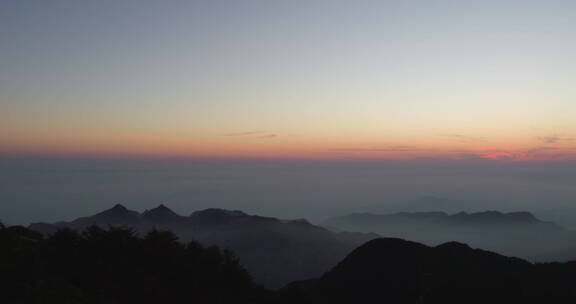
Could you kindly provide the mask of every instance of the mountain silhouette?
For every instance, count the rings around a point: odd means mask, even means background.
[[[534,215],[529,212],[514,212],[504,213],[497,211],[493,211],[478,212],[474,213],[460,212],[453,215],[449,215],[445,218],[450,221],[462,221],[470,223],[476,222],[479,223],[514,223],[512,222],[521,223],[531,223],[546,224],[550,225],[553,223],[548,223],[538,220]]]
[[[214,227],[225,225],[229,225],[236,222],[257,221],[275,221],[271,218],[260,217],[256,216],[251,216],[241,211],[232,211],[223,209],[213,208],[193,212],[190,217],[194,224],[201,228]]]
[[[444,212],[401,212],[388,214],[355,213],[340,217],[333,218],[326,221],[326,225],[332,224],[336,225],[353,224],[384,224],[388,221],[416,220],[425,221],[430,221],[440,223],[459,223],[471,225],[476,224],[492,224],[497,223],[508,224],[512,223],[519,224],[527,224],[540,225],[549,229],[562,229],[560,226],[552,222],[545,222],[538,219],[529,212],[511,212],[507,213],[491,210],[490,211],[478,212],[473,213],[461,212],[450,215]]]
[[[547,303],[562,303],[565,299],[574,300],[576,289],[572,284],[576,271],[574,263],[533,264],[522,259],[509,257],[488,251],[472,248],[464,243],[450,242],[433,247],[419,243],[396,238],[381,238],[370,241],[356,249],[335,267],[318,279],[293,283],[284,288],[285,292],[303,295],[304,303],[480,303],[500,301],[511,301],[508,303],[519,303],[540,298]]]
[[[4,271],[0,279],[0,296],[15,302],[27,300],[32,303],[184,303],[192,300],[198,303],[301,303],[309,304],[380,303],[527,303],[573,303],[576,299],[576,262],[535,263],[473,247],[465,243],[453,241],[431,246],[399,238],[373,238],[368,241],[360,241],[375,235],[352,233],[335,233],[301,220],[281,220],[221,209],[210,209],[198,211],[187,217],[173,214],[166,206],[160,206],[141,214],[119,206],[67,223],[35,225],[42,228],[48,227],[58,230],[46,236],[24,227],[0,227],[0,246],[6,250],[0,251],[0,269]],[[175,234],[153,228],[146,233],[137,230],[167,222],[165,216],[172,218],[175,227],[187,227],[186,232],[199,238],[200,242],[178,242]],[[120,217],[139,224],[139,228],[117,227],[102,228],[95,226],[81,227],[84,223],[108,220],[118,223]],[[268,291],[252,284],[249,274],[271,286],[286,282],[285,287],[276,292]],[[226,244],[225,248],[236,250],[245,257],[236,260],[233,253],[210,245],[216,243]],[[361,244],[345,253],[343,248],[354,242]],[[288,281],[293,276],[297,281]]]
[[[528,212],[515,212],[505,213],[497,211],[486,211],[473,213],[461,212],[454,214],[450,214],[442,212],[402,212],[390,214],[384,214],[356,213],[330,219],[324,222],[323,226],[336,230],[340,230],[364,232],[372,232],[389,237],[395,237],[417,241],[431,246],[451,241],[467,243],[472,246],[482,248],[511,256],[518,256],[533,261],[568,260],[576,258],[576,232],[568,230],[554,223],[540,220]]]
[[[164,224],[167,223],[179,221],[183,220],[184,218],[162,204],[157,207],[149,210],[144,211],[141,216],[144,221]]]
[[[117,204],[110,209],[101,212],[90,218],[100,219],[102,222],[107,220],[112,221],[116,220],[121,221],[137,221],[139,216],[139,212],[129,210],[121,204]],[[84,218],[84,220],[89,220],[89,218]]]
[[[313,225],[304,220],[282,220],[274,218],[247,214],[243,212],[213,208],[193,212],[190,216],[181,216],[163,205],[141,213],[130,210],[121,205],[117,205],[112,208],[91,216],[81,218],[68,222],[60,222],[52,224],[38,223],[30,225],[32,229],[48,235],[62,228],[71,228],[77,230],[83,230],[92,225],[103,227],[130,227],[143,234],[153,229],[171,230],[184,242],[195,240],[206,246],[213,245],[232,250],[254,277],[255,281],[270,287],[280,287],[292,281],[317,277],[332,267],[356,247],[371,239],[378,238],[377,234],[359,233],[337,233],[321,227]]]

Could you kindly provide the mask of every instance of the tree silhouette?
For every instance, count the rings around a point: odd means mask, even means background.
[[[22,226],[0,227],[0,303],[59,303],[97,304],[112,303],[144,304],[153,303],[195,303],[206,304],[251,303],[255,304],[320,303],[419,303],[423,300],[427,303],[484,303],[498,301],[518,302],[536,299],[542,303],[564,303],[565,299],[573,302],[576,289],[573,284],[576,273],[576,262],[535,264],[452,242],[434,247],[398,239],[376,239],[358,248],[334,268],[319,279],[297,282],[279,291],[270,291],[254,284],[250,276],[232,252],[215,247],[205,247],[196,242],[181,243],[171,231],[152,230],[141,236],[131,229],[122,227],[101,228],[92,226],[80,232],[64,228],[46,237]]]
[[[180,243],[174,233],[167,231],[152,230],[140,238],[132,229],[120,227],[101,228],[92,226],[80,232],[69,229],[62,229],[45,238],[41,235],[23,227],[0,227],[0,298],[9,303],[229,303],[260,302],[272,294],[255,285],[248,274],[231,252],[214,247],[206,248],[196,242]]]

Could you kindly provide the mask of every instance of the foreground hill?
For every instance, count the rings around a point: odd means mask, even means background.
[[[545,303],[568,303],[576,298],[576,288],[573,283],[576,276],[576,263],[533,264],[518,258],[511,258],[491,252],[473,248],[461,243],[451,242],[432,247],[418,243],[394,238],[374,239],[356,249],[334,268],[318,279],[293,283],[284,289],[287,293],[298,294],[304,298],[305,303],[476,303],[494,303],[498,301],[510,301],[507,303],[524,303],[529,300],[541,299]]]
[[[441,243],[452,241],[466,242],[472,246],[494,251],[511,256],[517,256],[534,261],[568,260],[576,257],[576,233],[565,229],[555,223],[542,221],[527,212],[518,212],[504,213],[496,211],[472,213],[461,212],[454,214],[449,214],[442,212],[405,212],[390,214],[383,214],[357,213],[330,219],[324,222],[323,226],[350,231],[373,232],[390,237],[397,237],[422,242],[428,245],[437,245]]]
[[[258,283],[271,287],[280,287],[292,281],[311,278],[319,276],[337,263],[356,247],[378,236],[374,234],[354,233],[334,233],[324,228],[313,225],[304,220],[280,220],[275,218],[249,215],[240,211],[233,211],[218,209],[208,209],[194,212],[189,216],[180,216],[162,204],[156,208],[139,213],[128,209],[121,205],[117,205],[112,208],[92,216],[79,218],[70,222],[61,222],[53,224],[39,223],[30,225],[31,229],[47,234],[53,233],[62,228],[82,230],[92,225],[103,227],[114,226],[132,227],[143,234],[153,228],[173,230],[182,241],[196,240],[205,245],[215,245],[232,250]]]

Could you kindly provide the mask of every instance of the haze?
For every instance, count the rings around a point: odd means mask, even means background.
[[[132,209],[141,210],[152,208],[162,203],[182,214],[189,214],[193,210],[218,207],[283,218],[306,218],[318,223],[328,217],[342,215],[353,212],[444,211],[450,212],[495,210],[506,211],[531,211],[544,220],[553,220],[568,227],[575,227],[576,210],[573,206],[576,193],[573,183],[576,178],[576,166],[569,164],[529,164],[523,163],[495,164],[485,161],[436,162],[416,163],[279,161],[275,160],[247,161],[134,160],[38,159],[8,159],[0,163],[0,195],[2,220],[11,224],[44,221],[69,220],[106,209],[117,203],[121,203]]]

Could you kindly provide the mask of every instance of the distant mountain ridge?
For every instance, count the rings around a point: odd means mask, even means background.
[[[437,245],[444,242],[455,241],[468,243],[475,247],[483,248],[507,255],[518,256],[535,261],[566,260],[576,258],[576,232],[570,231],[555,223],[542,221],[529,212],[507,212],[491,211],[470,213],[464,212],[450,214],[443,212],[403,212],[387,214],[355,213],[326,220],[322,225],[336,230],[367,232],[372,232],[389,237],[397,237],[422,242],[429,245]]]
[[[470,213],[464,212],[460,212],[452,215],[448,215],[448,218],[452,220],[458,220],[472,222],[481,222],[485,223],[487,222],[491,223],[498,222],[519,222],[532,223],[536,222],[543,223],[552,224],[554,223],[541,221],[535,217],[532,213],[528,212],[514,212],[504,213],[497,211],[486,211],[482,212]]]
[[[400,219],[416,219],[421,220],[423,219],[444,221],[448,222],[452,221],[456,222],[457,221],[471,223],[503,223],[512,222],[537,223],[545,224],[559,228],[561,227],[552,222],[545,222],[538,219],[530,212],[513,212],[505,213],[493,210],[489,210],[490,211],[476,212],[472,213],[462,212],[451,214],[444,212],[402,212],[387,214],[357,213],[331,219],[325,222],[328,223],[340,220],[358,220],[362,221],[371,220]]]
[[[155,228],[174,231],[182,241],[195,240],[207,246],[215,245],[232,250],[254,277],[256,281],[270,287],[280,287],[292,281],[316,277],[326,271],[355,248],[367,241],[379,237],[372,233],[337,233],[311,224],[305,220],[282,220],[274,218],[247,214],[241,211],[212,208],[193,212],[190,216],[181,216],[164,205],[139,213],[118,204],[111,208],[91,216],[84,217],[68,222],[60,222],[52,224],[36,223],[29,225],[30,229],[49,234],[66,227],[81,230],[93,225],[104,227],[113,226],[129,227],[143,233]]]

